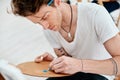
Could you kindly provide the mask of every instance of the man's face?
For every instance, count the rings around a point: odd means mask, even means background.
[[[44,29],[49,29],[55,31],[59,31],[60,29],[62,18],[61,12],[60,11],[57,7],[53,7],[45,5],[43,5],[35,15],[27,16],[28,19],[35,23],[37,23],[43,26]]]

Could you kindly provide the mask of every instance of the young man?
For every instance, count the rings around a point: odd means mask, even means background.
[[[54,59],[53,56],[48,53],[38,56],[35,60],[36,62],[40,62],[43,60],[48,60],[52,61],[50,65],[51,70],[55,71],[57,73],[73,74],[79,72],[91,73],[100,74],[104,76],[110,80],[114,80],[112,75],[116,75],[120,74],[120,45],[120,37],[117,32],[119,32],[109,14],[103,7],[93,3],[81,3],[77,5],[71,5],[64,3],[60,0],[12,0],[12,9],[14,13],[14,14],[19,15],[25,17],[35,23],[42,25],[45,30],[45,34],[47,38],[53,47],[58,58]]]

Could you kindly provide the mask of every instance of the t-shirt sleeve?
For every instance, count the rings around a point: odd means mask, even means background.
[[[115,36],[119,31],[114,22],[112,19],[112,18],[105,8],[102,6],[101,5],[97,11],[96,10],[95,19],[95,27],[97,35],[100,40],[101,42],[102,40],[102,44],[103,43]]]
[[[45,29],[44,34],[46,37],[46,38],[52,47],[53,48],[60,48],[61,47],[58,37],[57,39],[57,35],[56,32],[50,31],[51,30],[46,30]]]

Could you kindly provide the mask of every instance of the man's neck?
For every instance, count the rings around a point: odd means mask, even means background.
[[[71,12],[69,5],[70,4],[64,3],[61,4],[62,20],[62,25],[65,29],[65,27],[69,27],[70,26]],[[72,12],[73,16],[72,20],[73,18],[72,23],[74,25],[75,25],[77,21],[77,6],[76,5],[72,5],[72,10],[73,14]]]

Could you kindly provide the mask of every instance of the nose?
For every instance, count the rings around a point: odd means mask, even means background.
[[[41,24],[42,25],[44,29],[48,29],[49,27],[49,23],[46,21],[42,21]]]

